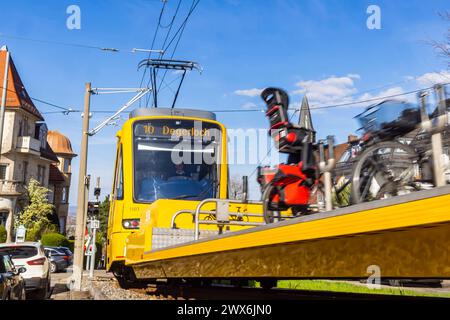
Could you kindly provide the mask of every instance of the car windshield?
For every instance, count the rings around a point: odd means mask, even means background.
[[[206,198],[215,197],[218,178],[218,168],[217,161],[220,143],[220,128],[215,124],[206,122],[189,120],[157,119],[159,120],[137,121],[134,126],[134,197],[137,202],[150,202],[160,199],[178,199],[201,200]]]
[[[32,246],[11,246],[9,247],[1,247],[0,250],[0,254],[6,254],[10,256],[14,259],[23,259],[32,257],[38,254],[38,251],[36,247]]]
[[[66,255],[66,254],[63,250],[59,249],[46,249],[45,251],[50,253],[52,255]]]

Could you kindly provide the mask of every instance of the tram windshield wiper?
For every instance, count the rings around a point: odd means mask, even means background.
[[[217,185],[217,188],[219,184],[214,182],[212,182],[210,187],[204,190],[198,194],[196,195],[182,195],[171,198],[174,200],[177,200],[191,198],[197,198],[197,199],[201,197],[207,193],[213,188]]]

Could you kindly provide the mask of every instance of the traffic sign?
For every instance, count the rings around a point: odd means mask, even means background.
[[[24,242],[26,238],[26,230],[25,226],[21,225],[17,228],[16,233],[16,235],[15,242]]]
[[[90,244],[85,252],[85,256],[92,256],[93,254],[93,246],[94,245]]]
[[[90,223],[90,228],[93,229],[99,229],[100,227],[100,221],[98,220],[91,220]]]

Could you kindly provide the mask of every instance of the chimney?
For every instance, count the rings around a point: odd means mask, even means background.
[[[348,143],[354,142],[358,140],[359,140],[358,136],[350,134],[349,136],[348,134]]]

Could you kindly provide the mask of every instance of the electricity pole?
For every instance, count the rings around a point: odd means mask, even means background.
[[[122,112],[151,90],[148,88],[97,88],[93,89],[90,83],[86,83],[85,90],[85,94],[83,120],[79,170],[78,190],[76,224],[74,253],[73,274],[71,278],[71,288],[77,291],[81,291],[84,266],[83,264],[84,254],[84,242],[86,226],[87,216],[89,185],[90,178],[87,174],[88,142],[88,138],[99,132],[103,127],[107,125]],[[90,106],[91,94],[112,93],[126,93],[128,92],[138,92],[135,96],[114,114],[92,130],[89,130]],[[89,265],[86,266],[88,270]]]
[[[82,286],[84,247],[84,239],[86,222],[87,206],[86,208],[87,186],[87,164],[88,146],[89,124],[91,90],[91,83],[86,83],[85,90],[84,111],[83,116],[82,135],[80,157],[79,175],[78,184],[77,212],[76,219],[75,245],[74,248],[73,280],[73,289],[80,291]]]

